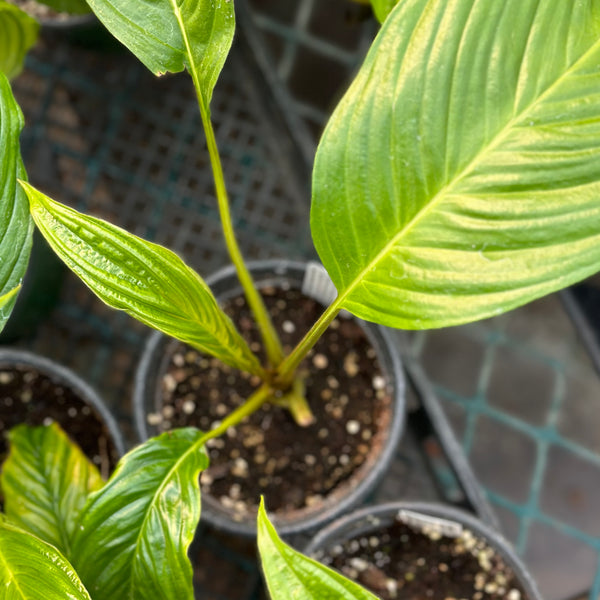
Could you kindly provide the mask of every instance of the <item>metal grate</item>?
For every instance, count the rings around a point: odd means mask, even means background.
[[[478,478],[498,516],[503,530],[524,558],[539,583],[544,596],[550,600],[571,597],[589,590],[589,599],[597,599],[600,593],[600,522],[596,513],[600,495],[600,381],[556,295],[499,318],[477,324],[436,332],[424,332],[415,336],[413,351],[423,364],[436,390]]]

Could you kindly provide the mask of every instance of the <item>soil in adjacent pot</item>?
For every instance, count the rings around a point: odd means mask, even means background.
[[[76,393],[67,386],[53,381],[50,377],[30,366],[23,365],[7,367],[0,365],[0,460],[3,461],[9,448],[5,435],[14,426],[23,423],[33,426],[47,425],[54,421],[59,423],[66,433],[81,447],[83,451],[98,467],[103,477],[107,477],[118,461],[118,453],[113,443],[108,429],[93,407],[84,402]]]
[[[503,558],[495,550],[466,528],[459,537],[451,538],[432,531],[426,534],[415,530],[406,524],[397,521],[392,525],[335,545],[315,557],[322,562],[334,568],[365,587],[384,600],[528,600],[528,596]]]
[[[383,434],[389,427],[391,399],[386,380],[376,360],[375,351],[360,326],[352,318],[335,320],[301,367],[306,373],[306,396],[315,418],[315,424],[303,428],[297,425],[287,410],[274,405],[266,405],[224,436],[209,443],[210,467],[201,477],[202,491],[217,499],[236,521],[253,518],[262,494],[270,513],[291,512],[317,506],[324,497],[345,484],[353,485],[353,477],[372,452],[380,447]],[[240,373],[175,341],[168,349],[162,374],[162,412],[148,415],[148,422],[165,430],[176,427],[193,425],[202,430],[209,430],[246,399],[259,384],[258,378]],[[287,353],[324,310],[318,303],[293,289],[284,290],[269,288],[261,291]],[[261,353],[259,337],[244,299],[239,297],[228,302],[223,308],[234,320],[254,351]]]
[[[58,12],[46,5],[35,0],[7,0],[8,2],[17,6],[22,10],[39,21],[52,21],[56,22],[67,21],[73,17],[71,14],[63,12]]]

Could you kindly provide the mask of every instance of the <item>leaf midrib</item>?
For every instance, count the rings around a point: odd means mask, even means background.
[[[332,306],[338,308],[342,307],[345,301],[366,278],[371,271],[382,261],[386,258],[392,249],[398,244],[401,239],[407,235],[451,193],[458,183],[465,179],[485,157],[501,144],[505,137],[509,134],[516,123],[520,121],[549,95],[568,77],[574,72],[583,61],[600,47],[600,39],[591,45],[589,49],[582,54],[552,83],[520,112],[512,117],[471,160],[455,177],[433,196],[429,203],[424,207],[407,223],[400,230],[355,277],[347,287],[337,297]]]
[[[153,495],[144,512],[144,516],[136,539],[135,552],[136,557],[140,555],[139,547],[142,541],[152,507],[157,503],[157,499],[159,498],[167,483],[185,460],[194,452],[198,451],[204,442],[204,436],[199,430],[200,436],[176,461],[168,471],[166,475],[162,479],[161,483]],[[131,569],[129,579],[129,587],[128,598],[134,599],[133,576],[133,569]]]
[[[10,564],[5,558],[4,553],[0,550],[0,563],[4,565],[6,572],[10,573],[11,578],[10,581],[14,582],[15,585],[21,597],[25,599],[26,598],[25,594],[21,588],[16,577],[15,578],[14,571],[10,568]]]

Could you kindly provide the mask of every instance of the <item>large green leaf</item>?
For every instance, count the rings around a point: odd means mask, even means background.
[[[203,280],[174,253],[162,247],[143,240],[117,227],[99,219],[84,215],[49,198],[28,184],[22,183],[30,201],[31,212],[39,229],[60,258],[108,305],[125,311],[142,322],[217,357],[227,364],[255,373],[261,372],[259,363],[231,321],[219,307],[212,293]]]
[[[17,184],[17,177],[24,179],[26,175],[20,155],[19,136],[23,126],[23,116],[12,94],[9,82],[4,75],[0,72],[0,296],[4,296],[15,289],[22,281],[26,270],[32,243],[33,223],[29,214],[27,199],[22,189]],[[15,293],[0,310],[0,330],[4,327],[16,300]]]
[[[217,80],[232,43],[235,25],[233,0],[143,0],[135,2],[128,0],[88,0],[89,5],[108,30],[127,47],[154,73],[179,72],[186,67],[197,80],[200,92],[207,108]]]
[[[322,600],[343,598],[345,600],[377,600],[377,597],[360,586],[333,570],[298,552],[282,541],[267,516],[262,499],[257,518],[257,537],[262,567],[271,598],[275,600]]]
[[[333,115],[322,140],[316,158],[311,225],[315,245],[339,292],[338,305],[365,319],[408,329],[447,326],[497,314],[588,276],[600,267],[600,0],[403,0],[386,20],[360,72]]]
[[[39,24],[16,6],[5,1],[0,0],[0,70],[10,79],[16,76],[22,70],[24,59],[28,51],[36,41],[39,28]]]
[[[61,429],[57,423],[46,427],[29,427],[21,424],[9,432],[10,452],[2,470],[1,479],[6,515],[17,525],[56,547],[66,556],[70,557],[71,541],[81,511],[90,493],[101,488],[104,483],[97,469]]]
[[[0,518],[0,597],[4,600],[90,600],[90,597],[70,564],[56,549],[29,533],[19,529]]]
[[[203,435],[197,430],[189,428],[175,430],[148,441],[127,454],[119,463],[115,472],[103,489],[91,496],[82,516],[81,524],[73,543],[73,562],[83,582],[96,600],[119,598],[125,600],[160,598],[164,600],[193,600],[192,569],[186,552],[193,538],[200,515],[199,472],[208,465],[208,456],[198,443]]]

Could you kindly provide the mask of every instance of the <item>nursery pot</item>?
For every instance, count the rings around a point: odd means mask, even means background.
[[[311,370],[305,394],[316,419],[315,424],[305,428],[295,424],[287,410],[268,404],[213,444],[207,444],[211,457],[211,466],[202,476],[202,520],[231,533],[254,536],[256,532],[255,510],[262,493],[280,534],[289,534],[309,531],[326,523],[360,502],[379,483],[392,459],[402,431],[405,411],[404,378],[398,354],[385,329],[344,315],[332,324],[330,335],[326,333],[306,360]],[[206,431],[228,413],[221,405],[236,397],[236,391],[224,391],[231,377],[231,369],[220,375],[213,359],[207,357],[193,358],[194,352],[156,332],[149,338],[136,375],[134,407],[137,430],[142,440],[169,428],[190,425],[186,419],[174,420],[172,407],[180,406],[194,418],[202,411],[216,411],[213,422],[205,416],[195,426]],[[313,323],[331,298],[332,284],[321,265],[276,261],[266,261],[249,264],[253,279],[262,292],[277,329],[282,332],[282,343],[291,347]],[[233,268],[226,268],[207,280],[220,304],[225,305],[255,351],[259,344],[249,331],[251,320],[248,314],[237,308],[243,304],[241,287]],[[190,392],[196,374],[181,382],[189,358],[196,361],[207,375],[216,377],[213,388],[205,388],[196,395]],[[245,515],[238,494],[247,484],[261,487],[247,492],[247,501],[253,506]],[[327,356],[319,344],[326,344],[339,353]],[[179,400],[164,401],[184,387]],[[356,387],[350,395],[345,394],[348,380]],[[303,314],[293,324],[289,319],[300,309]],[[245,390],[238,399],[240,404],[250,394]],[[281,438],[276,450],[271,450],[276,438]],[[326,492],[314,491],[332,483]],[[179,349],[169,350],[173,342]],[[224,459],[218,454],[229,453]]]
[[[304,550],[306,554],[337,569],[356,580],[377,595],[390,594],[398,599],[415,598],[477,597],[486,600],[502,598],[508,600],[542,600],[536,584],[510,544],[496,531],[471,514],[448,505],[419,502],[394,502],[385,504],[365,507],[337,520],[318,533]],[[447,589],[450,579],[472,588],[458,592],[454,589]],[[474,577],[469,567],[476,569]]]
[[[36,426],[57,422],[69,436],[99,468],[103,476],[107,476],[124,452],[123,438],[112,415],[97,393],[78,376],[66,368],[44,357],[25,351],[6,348],[0,350],[0,423],[1,427],[0,446],[0,458],[7,450],[3,436],[11,428],[21,423]]]

